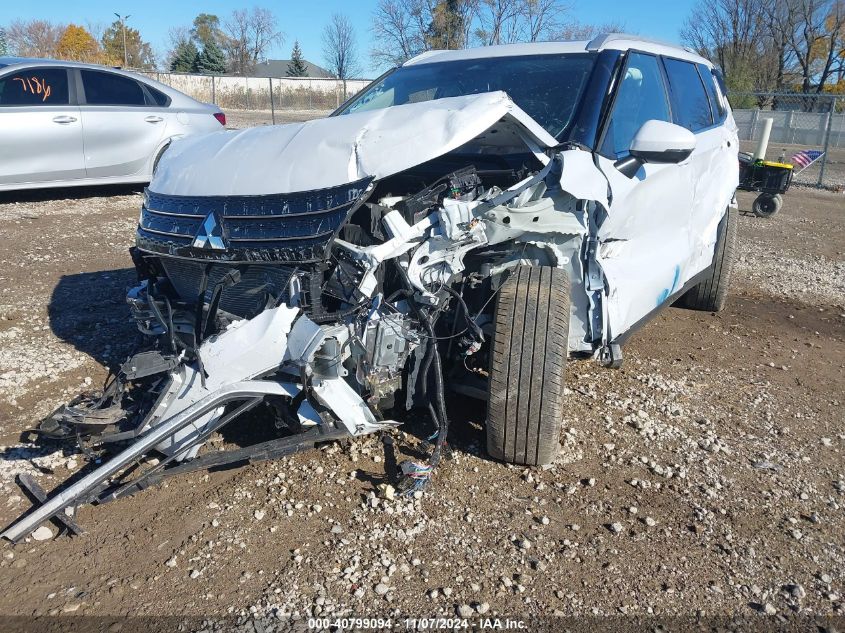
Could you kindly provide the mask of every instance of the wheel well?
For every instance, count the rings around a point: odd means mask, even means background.
[[[156,169],[163,154],[168,149],[171,144],[173,139],[168,139],[163,145],[160,149],[158,149],[154,156],[150,172],[151,176],[155,174]]]

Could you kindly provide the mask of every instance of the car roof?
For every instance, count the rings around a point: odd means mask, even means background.
[[[53,67],[74,68],[105,71],[126,76],[136,80],[140,80],[166,94],[174,101],[180,101],[184,104],[186,100],[192,103],[202,103],[189,96],[167,85],[157,81],[142,73],[130,70],[125,70],[117,67],[88,63],[42,58],[7,57],[0,57],[0,71],[36,66],[41,67]]]
[[[4,66],[19,65],[24,65],[29,66],[33,65],[46,66],[61,66],[79,68],[93,69],[126,72],[117,67],[98,64],[79,62],[74,61],[45,58],[9,57],[0,57],[0,65]]]
[[[405,62],[403,66],[463,60],[533,55],[595,52],[603,50],[614,50],[625,51],[633,49],[682,59],[712,67],[712,63],[690,50],[674,44],[624,33],[609,33],[599,35],[589,40],[508,44],[457,50],[438,50],[426,51]]]

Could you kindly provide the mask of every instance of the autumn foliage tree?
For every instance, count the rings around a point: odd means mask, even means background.
[[[56,56],[60,59],[74,61],[100,63],[105,57],[98,43],[94,38],[84,27],[73,24],[69,24],[64,30],[58,41],[56,48]]]

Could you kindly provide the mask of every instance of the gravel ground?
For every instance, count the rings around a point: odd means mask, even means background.
[[[268,630],[288,624],[287,616],[461,617],[477,624],[482,617],[585,617],[598,626],[618,628],[634,616],[750,617],[758,628],[763,617],[844,616],[845,520],[845,430],[842,413],[845,378],[845,207],[842,194],[794,189],[775,218],[740,217],[741,254],[729,309],[717,315],[668,309],[630,341],[621,370],[606,370],[587,360],[567,365],[568,402],[560,460],[548,469],[522,469],[490,461],[483,453],[483,405],[451,399],[451,457],[441,467],[429,492],[419,499],[390,499],[378,486],[393,479],[397,462],[420,451],[414,419],[394,432],[230,471],[186,475],[126,500],[79,511],[87,535],[40,542],[43,532],[4,550],[0,564],[0,615],[172,616],[257,621],[243,630]],[[0,197],[0,337],[0,522],[7,524],[30,505],[13,481],[17,472],[32,472],[47,490],[86,467],[86,459],[71,449],[45,451],[21,441],[21,434],[59,404],[104,380],[107,366],[123,360],[136,336],[126,318],[122,293],[134,281],[126,248],[131,244],[140,200],[138,189],[11,193]],[[261,411],[243,428],[213,442],[211,450],[270,433]],[[753,196],[741,194],[741,208],[749,210]]]

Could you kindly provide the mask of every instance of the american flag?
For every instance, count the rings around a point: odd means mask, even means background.
[[[807,167],[822,156],[825,152],[818,150],[802,150],[795,154],[791,158],[791,162],[803,168]]]

